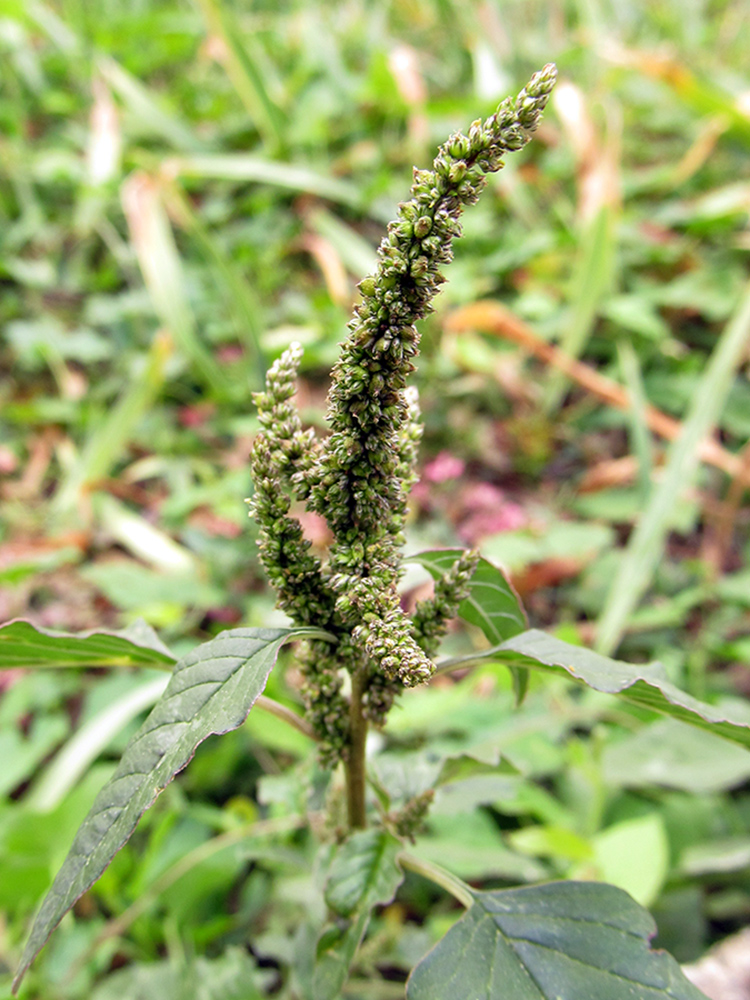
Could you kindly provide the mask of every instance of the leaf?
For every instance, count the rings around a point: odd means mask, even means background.
[[[332,863],[325,894],[327,904],[343,917],[349,918],[349,924],[328,926],[318,940],[316,962],[312,980],[311,997],[315,1000],[338,1000],[356,952],[366,932],[372,907],[391,902],[404,876],[395,859],[401,845],[396,838],[380,828],[357,832],[339,849]]]
[[[310,636],[327,639],[327,634],[311,628],[288,629],[231,629],[190,652],[176,664],[167,689],[135,736],[131,739],[112,778],[101,790],[75,838],[68,855],[42,905],[28,941],[13,985],[15,990],[31,962],[61,919],[83,893],[95,882],[132,833],[141,815],[151,806],[160,792],[191,760],[198,745],[212,734],[222,734],[240,727],[262,691],[282,645],[289,640]]]
[[[263,137],[265,144],[273,149],[284,148],[287,131],[285,116],[269,95],[265,80],[263,68],[253,53],[253,35],[243,38],[240,34],[237,24],[229,9],[213,0],[200,0],[200,5],[211,36],[221,41],[223,50],[222,61],[223,66],[252,121]]]
[[[151,411],[165,381],[168,360],[173,351],[169,338],[158,334],[153,340],[146,356],[138,359],[138,364],[116,402],[100,419],[93,421],[85,443],[75,461],[66,472],[54,500],[55,511],[68,512],[80,502],[82,493],[99,481],[107,477],[121,458],[145,414]]]
[[[33,718],[27,732],[22,733],[19,727],[15,725],[0,729],[0,759],[3,763],[0,779],[0,800],[23,782],[29,779],[67,734],[69,725],[68,720],[58,714],[50,715],[41,714]]]
[[[622,890],[604,884],[585,882],[558,882],[529,888],[473,893],[475,903],[413,971],[407,983],[406,1000],[632,1000],[705,1000],[704,995],[685,978],[676,962],[668,953],[651,951],[647,943],[657,930],[651,916]]]
[[[525,612],[515,591],[503,571],[481,556],[470,583],[469,595],[459,606],[457,614],[466,621],[480,628],[489,641],[497,644],[525,630],[528,624]],[[408,561],[418,562],[438,581],[465,552],[461,549],[446,549],[422,552],[410,557]],[[528,686],[528,672],[522,669],[511,667],[517,702],[521,702]]]
[[[611,205],[602,204],[582,234],[572,283],[569,316],[561,335],[560,348],[565,355],[574,359],[580,357],[593,332],[596,319],[608,289],[611,284],[614,259],[616,212]],[[550,372],[543,402],[544,412],[550,415],[557,412],[563,399],[569,379],[562,371],[554,369]]]
[[[178,150],[189,152],[196,152],[206,148],[206,144],[182,121],[163,109],[157,97],[134,76],[129,73],[111,57],[99,57],[96,62],[97,70],[118,95],[130,113],[140,132],[158,137]]]
[[[156,314],[160,322],[169,332],[200,380],[208,383],[220,397],[231,393],[231,380],[225,369],[219,365],[199,334],[198,327],[189,292],[189,284],[177,246],[171,223],[165,208],[163,194],[158,180],[142,171],[135,171],[121,188],[121,198],[134,250]]]
[[[421,860],[448,867],[452,873],[462,879],[477,880],[496,878],[515,884],[537,882],[549,877],[550,869],[535,859],[521,854],[506,846],[502,832],[488,811],[475,808],[469,802],[467,810],[446,813],[436,809],[430,812],[427,832],[420,836],[412,853]]]
[[[654,812],[647,815],[625,820],[615,824],[598,833],[593,839],[594,859],[599,877],[604,881],[616,885],[629,893],[636,901],[645,906],[651,906],[658,897],[669,871],[669,845],[663,819],[658,813]]]
[[[315,964],[311,983],[308,987],[307,1000],[338,1000],[342,988],[348,977],[349,970],[357,950],[365,934],[369,920],[369,912],[361,911],[354,922],[350,922],[342,929],[336,926],[327,926],[318,941]]]
[[[136,962],[107,976],[94,990],[90,1000],[134,1000],[147,997],[157,997],[161,1000],[260,1000],[262,994],[259,983],[261,977],[253,959],[240,947],[232,946],[217,958],[198,957],[179,964],[170,959],[146,963]]]
[[[373,829],[355,833],[339,850],[333,862],[326,887],[325,896],[327,904],[341,916],[349,916],[357,909],[390,902],[403,878],[403,873],[396,863],[396,855],[400,849],[400,842],[382,829]]]
[[[438,670],[451,669],[476,660],[488,659],[542,670],[571,678],[601,692],[618,695],[635,705],[670,716],[750,748],[750,724],[728,718],[724,712],[685,693],[668,681],[661,664],[632,665],[562,641],[539,630],[532,629],[488,650],[438,663]]]
[[[141,620],[120,631],[98,630],[72,635],[36,626],[27,621],[15,620],[0,627],[0,669],[17,668],[148,667],[163,669],[171,667],[175,660],[151,627]]]
[[[631,788],[654,786],[683,790],[694,795],[723,791],[745,783],[750,776],[750,755],[742,748],[708,732],[697,731],[671,719],[661,719],[616,743],[608,745],[602,755],[603,775],[608,786]]]

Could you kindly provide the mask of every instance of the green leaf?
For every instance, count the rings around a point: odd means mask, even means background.
[[[72,635],[36,626],[27,621],[15,620],[0,627],[0,669],[19,668],[148,667],[164,669],[171,667],[175,659],[151,627],[141,620],[120,631],[98,630]]]
[[[528,624],[525,612],[515,591],[503,571],[481,556],[471,580],[468,597],[459,605],[458,615],[466,621],[480,628],[490,642],[497,644],[524,631]],[[462,549],[427,550],[410,557],[408,561],[418,562],[437,580],[447,573],[463,553]],[[528,686],[528,671],[512,666],[512,672],[517,701],[521,702]]]
[[[325,928],[318,941],[316,962],[312,980],[311,997],[315,1000],[337,1000],[348,975],[350,965],[366,932],[372,907],[392,900],[404,876],[395,859],[401,844],[384,830],[372,829],[355,833],[338,851],[331,866],[325,896],[329,907],[350,921],[342,928],[340,923]]]
[[[43,903],[26,946],[14,984],[16,989],[29,965],[62,917],[97,879],[131,835],[139,819],[174,776],[190,762],[198,745],[212,734],[223,734],[241,726],[264,687],[282,645],[289,640],[310,636],[328,638],[327,634],[313,628],[289,629],[236,629],[227,631],[189,653],[177,663],[166,691],[127,747],[114,775],[101,791],[80,828],[67,857]]]
[[[616,694],[634,704],[675,718],[750,748],[750,723],[728,718],[726,713],[683,692],[668,681],[661,664],[632,665],[562,641],[539,630],[531,629],[487,651],[440,662],[437,669],[451,669],[473,661],[488,659],[562,675],[604,693]]]
[[[108,976],[94,990],[90,1000],[128,1000],[147,997],[158,997],[162,1000],[260,1000],[262,994],[259,983],[261,977],[255,964],[242,948],[233,945],[218,958],[197,957],[181,965],[169,959],[148,963],[134,963]]]
[[[636,901],[645,906],[651,906],[658,897],[669,871],[669,844],[663,820],[657,812],[625,820],[607,828],[593,838],[594,859],[599,876],[605,881],[627,891]]]
[[[167,675],[163,674],[153,680],[147,680],[121,695],[83,724],[58,752],[36,781],[25,799],[27,805],[41,813],[57,807],[68,795],[98,756],[136,716],[153,707],[165,690],[169,679]]]
[[[376,905],[390,902],[404,876],[395,859],[400,847],[399,841],[382,829],[373,829],[355,833],[339,850],[333,862],[326,887],[325,896],[327,904],[341,916],[349,916],[356,910],[364,907],[369,909]]]
[[[744,749],[708,732],[697,731],[671,719],[661,719],[616,743],[608,745],[602,755],[603,775],[608,786],[634,788],[654,786],[677,789],[696,795],[723,791],[744,783],[750,778],[750,755]]]
[[[359,210],[363,210],[363,198],[356,186],[346,181],[310,167],[286,163],[246,153],[227,153],[172,157],[164,163],[164,168],[173,177],[217,178],[237,182],[257,182],[289,190],[295,193],[307,193]]]
[[[562,353],[572,358],[580,357],[590,339],[603,301],[612,282],[615,256],[615,230],[617,223],[617,214],[611,205],[602,204],[593,218],[586,225],[581,235],[570,294],[570,306],[559,344]],[[543,402],[544,413],[551,415],[558,411],[570,380],[562,371],[553,368],[549,374]]]
[[[635,1000],[705,1000],[704,995],[685,978],[674,958],[663,952],[652,952],[647,943],[657,929],[650,915],[621,890],[608,885],[586,882],[560,882],[522,889],[473,893],[475,903],[429,954],[414,969],[407,984],[406,1000]]]
[[[329,925],[325,928],[318,941],[312,980],[308,987],[307,1000],[338,1000],[342,988],[348,977],[350,967],[368,926],[370,913],[364,910],[342,929],[335,925]]]

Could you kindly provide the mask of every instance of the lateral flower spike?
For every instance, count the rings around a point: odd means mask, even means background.
[[[418,603],[412,618],[412,628],[416,641],[425,654],[431,657],[436,655],[441,637],[445,634],[449,621],[456,617],[460,603],[468,596],[470,583],[479,561],[479,552],[475,550],[468,550],[457,560],[451,568],[435,585],[433,597]]]

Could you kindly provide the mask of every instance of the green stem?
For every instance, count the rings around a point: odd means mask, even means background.
[[[350,706],[350,732],[349,755],[346,765],[348,820],[351,829],[364,829],[366,825],[365,786],[365,749],[367,730],[367,720],[363,713],[362,699],[364,691],[366,667],[358,667],[352,675],[352,682]]]
[[[456,898],[462,905],[468,909],[474,904],[474,897],[470,887],[456,876],[440,866],[431,862],[418,858],[407,852],[400,852],[397,858],[398,863],[403,867],[411,870],[421,875],[444,889]]]
[[[257,699],[255,704],[258,708],[273,714],[291,725],[307,736],[312,739],[316,739],[313,728],[307,720],[298,715],[292,710],[286,706],[264,695],[260,695]]]

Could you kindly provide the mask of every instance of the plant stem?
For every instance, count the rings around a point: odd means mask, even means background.
[[[365,679],[365,667],[359,666],[352,675],[350,707],[350,732],[349,757],[346,766],[348,821],[351,829],[364,829],[366,825],[365,790],[365,749],[367,730],[367,720],[363,714],[362,701]]]
[[[457,899],[462,905],[468,909],[474,904],[474,897],[469,886],[450,872],[438,865],[423,859],[418,858],[407,852],[400,852],[397,858],[398,863],[403,867],[411,870],[421,875],[444,889]]]
[[[288,723],[310,738],[315,739],[317,738],[312,727],[308,721],[286,706],[264,695],[260,695],[256,701],[256,706],[274,715]]]

